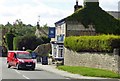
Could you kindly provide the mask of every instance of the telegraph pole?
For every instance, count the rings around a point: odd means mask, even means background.
[[[38,22],[40,22],[40,14],[38,17]]]

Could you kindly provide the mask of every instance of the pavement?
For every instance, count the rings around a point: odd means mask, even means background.
[[[37,63],[37,68],[44,69],[42,70],[48,71],[53,73],[58,74],[65,77],[69,79],[69,78],[72,79],[93,79],[91,80],[95,79],[94,80],[107,81],[120,81],[120,80],[116,79],[107,78],[95,77],[90,77],[84,76],[77,74],[73,74],[65,71],[59,70],[57,69],[55,65],[42,65],[41,63]]]

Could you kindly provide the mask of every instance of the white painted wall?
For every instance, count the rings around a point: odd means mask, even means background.
[[[55,57],[56,57],[57,53],[56,50],[57,52],[56,45],[57,44],[51,44],[52,48],[52,56]]]

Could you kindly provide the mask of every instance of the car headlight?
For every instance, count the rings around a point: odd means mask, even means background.
[[[33,59],[33,63],[36,63],[37,62],[36,59]]]
[[[24,60],[18,59],[20,62],[24,63]]]

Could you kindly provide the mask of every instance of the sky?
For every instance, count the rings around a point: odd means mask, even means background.
[[[54,23],[70,15],[74,12],[74,5],[76,4],[76,0],[0,0],[0,24],[4,24],[4,25],[8,22],[10,22],[12,25],[14,21],[15,22],[16,19],[21,19],[23,23],[27,24],[31,24],[35,26],[37,21],[40,19],[40,24],[41,26],[46,24],[51,27],[54,27],[55,26]],[[118,11],[118,1],[120,0],[99,0],[100,7],[104,10],[107,11]],[[79,1],[79,5],[83,5],[83,0],[77,0]]]

